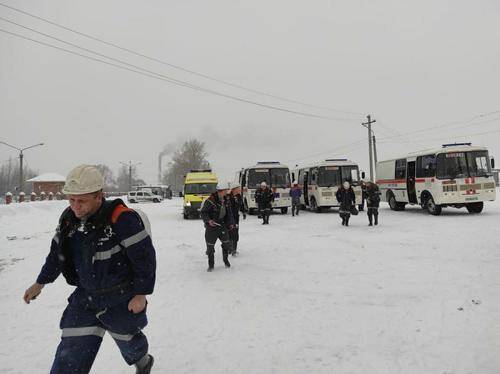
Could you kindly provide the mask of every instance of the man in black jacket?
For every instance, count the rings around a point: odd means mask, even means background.
[[[232,256],[236,256],[238,254],[237,249],[239,238],[240,211],[243,215],[243,219],[246,219],[246,213],[243,201],[241,194],[241,187],[238,185],[233,185],[230,190],[227,191],[226,198],[227,204],[231,214],[233,218],[234,224],[233,229],[229,230],[229,236],[232,242]]]
[[[371,182],[366,183],[365,195],[367,203],[367,213],[369,221],[369,226],[372,226],[373,224],[378,225],[378,212],[380,201],[380,193],[377,184]],[[374,218],[374,223],[373,221]]]
[[[353,190],[348,181],[345,181],[342,186],[338,189],[336,193],[336,197],[340,205],[339,210],[340,217],[342,218],[342,225],[348,226],[351,213],[351,211],[355,206],[355,194]]]
[[[207,248],[206,253],[208,257],[208,267],[207,271],[211,272],[214,268],[214,261],[215,245],[218,238],[222,244],[223,262],[228,269],[231,266],[227,255],[232,252],[232,246],[228,231],[234,228],[234,219],[228,210],[228,206],[225,204],[224,199],[225,189],[219,186],[217,188],[217,192],[211,194],[203,203],[200,213],[205,226],[205,239]]]
[[[263,220],[262,224],[269,224],[269,219],[272,208],[272,203],[274,200],[274,194],[270,188],[268,187],[266,182],[262,182],[259,189],[258,188],[255,194],[255,199],[258,206],[259,212]]]

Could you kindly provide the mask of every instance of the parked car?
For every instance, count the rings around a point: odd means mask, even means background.
[[[127,199],[129,203],[148,202],[160,203],[163,199],[161,196],[148,191],[130,191],[127,195]]]

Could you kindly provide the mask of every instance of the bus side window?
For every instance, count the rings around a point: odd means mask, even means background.
[[[395,163],[395,179],[406,179],[406,159],[397,159]]]
[[[434,155],[426,155],[418,157],[417,156],[416,169],[416,177],[435,177],[436,167],[436,156]]]
[[[315,185],[317,183],[317,179],[318,169],[316,168],[312,169],[311,168],[310,179],[310,184]]]

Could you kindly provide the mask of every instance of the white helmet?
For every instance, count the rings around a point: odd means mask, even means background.
[[[295,179],[295,181],[293,181],[293,185],[298,185],[298,183]]]
[[[104,180],[102,175],[96,167],[89,165],[80,165],[70,171],[67,177],[62,192],[67,195],[80,195],[99,191],[103,189]]]
[[[264,181],[262,182],[261,182],[260,186],[263,187],[267,187],[267,183]]]

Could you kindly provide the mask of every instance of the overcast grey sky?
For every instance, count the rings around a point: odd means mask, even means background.
[[[233,0],[219,1],[136,1],[0,0],[3,3],[152,57],[243,86],[303,102],[358,114],[331,111],[294,104],[232,88],[126,53],[0,6],[0,16],[114,58],[193,84],[260,103],[332,118],[321,119],[273,110],[190,89],[78,57],[0,32],[0,140],[22,147],[43,141],[47,145],[25,152],[28,165],[42,172],[57,172],[64,175],[74,166],[81,163],[106,163],[116,171],[121,161],[141,162],[138,174],[149,182],[156,182],[158,153],[167,145],[193,137],[205,141],[212,165],[224,180],[230,179],[238,169],[261,160],[279,160],[292,166],[335,156],[347,156],[367,168],[366,131],[359,123],[370,113],[377,121],[374,127],[378,140],[379,160],[451,141],[468,141],[489,147],[493,155],[500,156],[500,2],[496,0],[342,1],[237,1]],[[73,50],[77,50],[0,20],[0,28]],[[0,144],[0,162],[18,154]],[[358,141],[349,148],[339,148]]]

